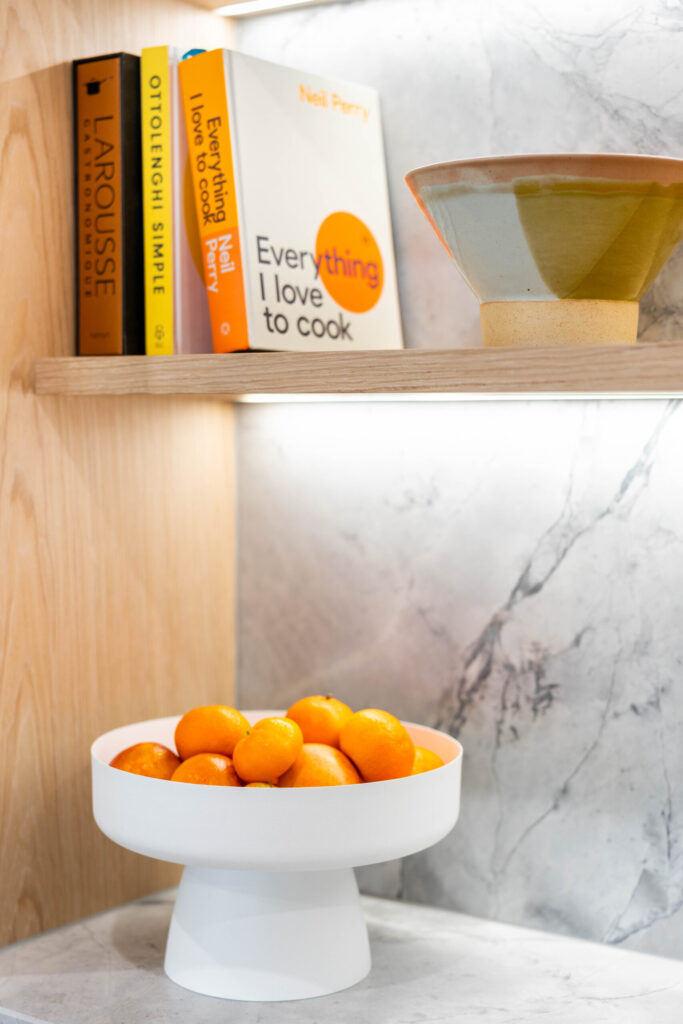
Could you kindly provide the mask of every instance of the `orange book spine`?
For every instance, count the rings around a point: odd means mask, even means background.
[[[73,65],[77,233],[77,349],[80,355],[136,354],[144,352],[144,292],[142,280],[142,218],[141,203],[139,58],[129,54],[115,54],[75,61]]]
[[[235,181],[234,157],[231,138],[227,91],[227,71],[224,50],[214,50],[182,61],[179,68],[189,152],[205,279],[209,305],[214,352],[229,352],[249,348],[247,311]]]

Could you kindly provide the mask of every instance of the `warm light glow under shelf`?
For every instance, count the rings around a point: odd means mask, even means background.
[[[281,9],[312,5],[320,2],[320,0],[242,0],[242,1],[216,8],[214,13],[220,15],[231,17],[242,17],[275,11]]]
[[[680,394],[663,392],[596,392],[524,392],[476,393],[454,392],[443,393],[427,392],[330,394],[258,393],[230,396],[230,400],[245,404],[294,403],[313,403],[440,402],[458,402],[559,401],[676,400],[680,399]]]

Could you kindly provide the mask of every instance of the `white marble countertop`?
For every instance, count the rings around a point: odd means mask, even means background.
[[[616,1021],[632,1024],[680,1024],[683,1019],[683,963],[519,928],[436,909],[364,897],[374,964],[369,977],[353,988],[329,997],[289,1003],[237,1003],[196,995],[171,983],[162,972],[163,951],[175,892],[168,891],[0,950],[0,1023],[33,1022],[56,1024],[199,1024],[234,1022],[241,1024],[443,1024],[523,1024],[540,1021],[562,1024],[606,1024]]]

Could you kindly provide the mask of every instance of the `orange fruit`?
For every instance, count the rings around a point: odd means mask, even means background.
[[[179,756],[183,760],[200,753],[209,753],[220,754],[231,757],[238,741],[245,736],[249,728],[249,723],[241,713],[232,707],[221,705],[208,705],[194,708],[181,717],[175,732],[175,741]]]
[[[340,735],[340,748],[354,762],[364,781],[371,782],[403,777],[411,774],[414,758],[414,745],[406,729],[396,717],[383,710],[371,708],[356,712],[342,727]]]
[[[224,755],[209,753],[199,753],[182,762],[173,774],[172,781],[197,784],[225,786],[240,786],[241,782],[238,778],[230,758]]]
[[[440,757],[432,751],[426,748],[419,746],[415,746],[415,755],[411,774],[418,774],[443,766],[444,763]]]
[[[140,742],[125,749],[115,756],[110,763],[113,767],[136,774],[167,780],[171,778],[175,770],[180,764],[180,759],[168,748],[162,744],[151,742]]]
[[[286,713],[286,717],[296,721],[300,727],[303,735],[304,743],[317,743],[339,747],[339,734],[342,726],[353,714],[352,710],[341,701],[331,696],[314,695],[301,699],[293,704]]]
[[[244,782],[274,782],[292,765],[303,745],[303,738],[300,727],[293,720],[275,717],[261,720],[249,730],[245,738],[240,740],[235,748],[233,758],[236,772]]]
[[[279,783],[280,788],[329,786],[361,783],[361,777],[349,758],[337,748],[329,745],[317,743],[305,743],[293,764],[280,778]]]
[[[255,782],[245,783],[245,788],[276,788],[273,783]]]

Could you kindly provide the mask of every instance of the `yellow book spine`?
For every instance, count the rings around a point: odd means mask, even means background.
[[[214,352],[227,352],[249,348],[247,313],[233,153],[226,86],[226,70],[223,50],[215,50],[181,61],[179,68],[204,272],[212,329]]]
[[[174,353],[174,287],[173,272],[174,262],[172,225],[172,175],[170,87],[170,66],[168,46],[143,48],[141,60],[142,166],[143,190],[143,229],[145,296],[145,346],[147,355],[165,355]]]

